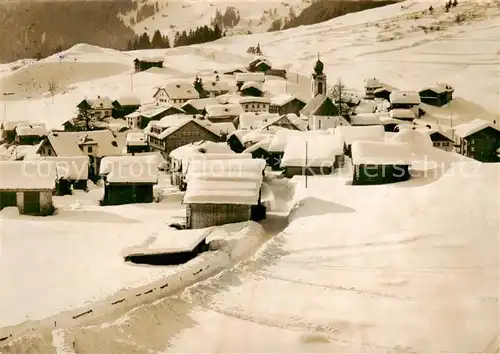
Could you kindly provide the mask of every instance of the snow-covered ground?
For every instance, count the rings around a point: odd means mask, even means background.
[[[439,1],[405,1],[398,4],[343,16],[324,23],[278,32],[224,38],[218,41],[201,45],[163,50],[150,50],[125,53],[81,44],[61,53],[37,62],[31,62],[7,74],[3,70],[0,79],[1,92],[14,94],[0,96],[0,118],[10,120],[29,119],[46,122],[49,129],[74,116],[76,104],[85,96],[107,95],[113,98],[134,93],[144,102],[151,101],[155,88],[170,80],[194,80],[195,74],[228,69],[247,64],[253,58],[246,53],[247,48],[260,42],[264,52],[270,59],[274,67],[287,69],[291,75],[287,86],[281,79],[272,80],[266,85],[277,93],[287,90],[305,95],[310,94],[310,74],[319,52],[331,85],[340,77],[348,87],[362,92],[365,78],[375,76],[385,83],[401,89],[418,90],[437,81],[446,82],[455,88],[455,100],[443,108],[430,108],[431,114],[445,119],[453,118],[453,124],[479,117],[500,122],[498,118],[500,97],[498,86],[500,62],[500,8],[495,1],[460,1],[458,6],[445,13]],[[139,55],[165,57],[164,68],[131,75],[133,71],[133,59]],[[53,100],[47,92],[49,80],[54,80],[59,88]],[[457,24],[454,20],[458,14],[469,14],[464,22]],[[433,15],[421,15],[432,3],[435,9]],[[425,32],[420,26],[431,27],[441,30]],[[297,79],[296,72],[304,76]]]
[[[414,179],[404,183],[376,186],[351,186],[343,176],[309,178],[307,189],[302,178],[296,179],[296,206],[290,215],[290,223],[284,232],[270,240],[253,258],[213,278],[190,287],[180,295],[135,309],[123,318],[97,326],[81,328],[71,333],[77,353],[108,352],[112,351],[145,353],[218,352],[484,352],[499,333],[499,213],[499,169],[495,164],[483,164],[436,150],[428,155],[440,168],[414,170]]]

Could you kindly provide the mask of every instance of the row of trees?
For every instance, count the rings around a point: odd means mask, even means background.
[[[224,15],[220,10],[216,9],[215,17],[211,21],[211,26],[213,27],[217,26],[220,28],[233,28],[239,23],[240,19],[240,14],[238,10],[231,6],[226,8]]]
[[[139,36],[135,36],[133,40],[129,40],[127,47],[128,50],[133,50],[154,49],[160,49],[164,48],[166,49],[171,47],[169,39],[167,35],[163,35],[158,29],[154,33],[152,38],[145,32]]]
[[[191,29],[189,32],[185,30],[181,32],[176,32],[173,45],[174,47],[185,46],[189,45],[198,44],[214,41],[223,37],[223,33],[218,25],[215,25],[212,29],[206,25],[195,28],[195,30]]]

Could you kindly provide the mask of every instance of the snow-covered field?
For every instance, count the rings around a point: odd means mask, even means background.
[[[123,318],[97,326],[81,328],[70,332],[78,353],[107,352],[113,351],[145,353],[214,352],[486,352],[493,352],[489,345],[499,332],[499,201],[499,166],[462,159],[452,154],[437,151],[430,154],[440,167],[424,173],[415,169],[415,179],[404,183],[370,187],[349,185],[343,176],[309,178],[307,190],[302,178],[297,179],[296,207],[290,215],[290,223],[283,233],[269,241],[253,258],[213,278],[190,287],[180,295],[135,309]]]
[[[151,101],[155,88],[170,80],[194,80],[195,75],[246,65],[252,58],[245,53],[247,48],[260,42],[265,55],[269,57],[274,67],[287,69],[290,73],[289,86],[281,80],[271,80],[268,87],[272,87],[275,93],[283,92],[287,89],[305,95],[309,93],[309,77],[318,54],[325,63],[325,71],[331,85],[340,77],[348,87],[362,92],[365,78],[375,76],[385,83],[401,89],[418,90],[437,81],[449,83],[455,88],[455,99],[447,107],[431,109],[431,114],[439,118],[453,118],[453,124],[479,117],[499,122],[500,102],[498,83],[500,63],[500,7],[496,1],[461,1],[458,6],[445,13],[439,1],[406,1],[398,4],[343,16],[324,23],[278,32],[224,38],[218,41],[201,45],[163,50],[151,50],[125,53],[86,45],[78,45],[67,51],[40,61],[27,64],[14,71],[2,70],[0,80],[1,92],[14,94],[1,96],[0,118],[10,120],[29,119],[46,122],[49,128],[57,126],[75,114],[75,106],[82,98],[109,95],[112,99],[133,93],[144,102]],[[133,74],[133,59],[139,55],[165,57],[164,69]],[[49,80],[54,80],[59,88],[53,100],[47,92]],[[456,25],[454,18],[460,14],[470,14],[464,22]],[[432,26],[441,30],[425,33],[421,26]],[[432,4],[435,9],[433,15],[421,13]],[[296,72],[302,75],[296,84]]]
[[[282,352],[484,352],[499,331],[498,277],[499,193],[500,171],[497,166],[463,160],[451,154],[437,154],[446,170],[394,185],[364,187],[348,185],[343,176],[310,178],[307,190],[298,178],[297,205],[284,232],[272,240],[251,260],[186,290],[181,295],[140,307],[118,320],[69,331],[79,353],[112,352]],[[348,87],[361,91],[365,77],[374,77],[401,89],[417,89],[440,80],[455,87],[455,99],[445,108],[429,108],[432,116],[444,119],[453,115],[454,122],[474,118],[499,119],[500,9],[497,2],[463,2],[445,14],[438,1],[407,1],[395,5],[345,16],[325,23],[281,32],[229,38],[198,46],[164,50],[123,53],[82,44],[58,55],[36,62],[26,61],[0,67],[0,86],[2,94],[0,116],[8,120],[27,119],[46,122],[49,129],[72,117],[77,103],[85,96],[109,95],[112,99],[132,92],[144,102],[151,101],[155,87],[173,79],[193,80],[196,73],[233,68],[248,63],[247,47],[259,41],[274,65],[309,77],[319,51],[330,83],[340,76]],[[171,274],[170,268],[134,267],[121,262],[121,250],[138,245],[184,214],[180,200],[167,199],[158,204],[98,208],[93,195],[79,195],[69,198],[54,198],[59,215],[41,219],[20,216],[6,208],[0,215],[1,225],[2,281],[0,323],[11,324],[44,317],[130,287],[146,284]],[[132,59],[137,55],[164,56],[166,68],[132,75]],[[288,85],[277,79],[265,83],[277,93],[289,89],[304,94],[309,88],[308,77],[292,78]],[[36,337],[11,350],[42,352],[48,348],[46,338]],[[58,91],[52,100],[46,93],[49,80],[57,81]],[[475,14],[459,25],[454,22],[456,14]],[[436,13],[414,19],[432,4]],[[440,25],[440,30],[426,33],[420,26]]]

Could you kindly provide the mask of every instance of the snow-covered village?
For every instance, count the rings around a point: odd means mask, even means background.
[[[129,0],[138,9],[120,14],[118,20],[135,30],[136,38],[121,50],[84,42],[59,47],[51,54],[11,56],[0,65],[0,353],[286,353],[377,353],[500,353],[500,2],[496,0],[405,0],[363,5],[311,24],[299,24],[324,0],[279,2],[236,2],[222,15],[229,3]]]

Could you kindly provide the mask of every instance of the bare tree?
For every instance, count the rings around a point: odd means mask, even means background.
[[[48,91],[51,95],[52,99],[52,103],[54,103],[54,96],[57,89],[57,83],[54,77],[53,77],[49,80],[48,85]]]
[[[333,99],[333,101],[336,105],[338,109],[340,115],[346,114],[348,111],[347,103],[350,101],[350,95],[347,94],[345,87],[341,78],[339,78],[331,90],[330,93]]]

